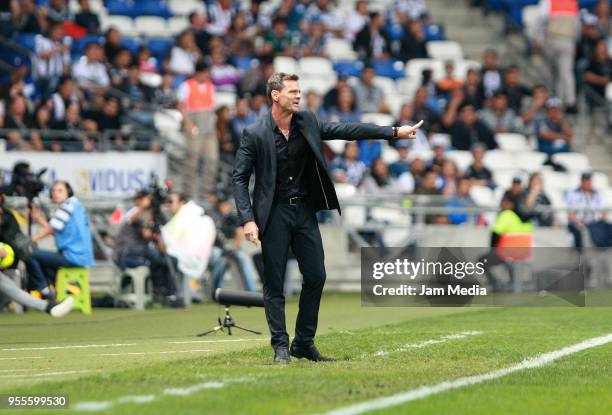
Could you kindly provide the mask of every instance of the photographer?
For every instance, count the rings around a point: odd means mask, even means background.
[[[146,191],[139,191],[134,198],[134,206],[124,215],[121,228],[115,240],[113,259],[120,268],[131,268],[144,265],[149,267],[154,286],[156,297],[166,298],[175,295],[176,289],[170,270],[170,265],[163,253],[163,246],[159,238],[159,234],[156,230],[155,215],[152,204],[152,195]]]
[[[54,236],[58,252],[47,251],[35,248],[30,259],[26,264],[33,288],[40,291],[45,298],[53,298],[54,294],[49,287],[49,283],[54,283],[57,270],[61,268],[76,267],[91,267],[94,263],[92,236],[89,226],[88,216],[86,210],[75,196],[71,187],[67,182],[59,180],[53,183],[51,190],[51,200],[59,206],[48,222],[44,215],[38,208],[34,207],[31,212],[32,220],[43,227],[32,239],[33,244],[50,235]]]

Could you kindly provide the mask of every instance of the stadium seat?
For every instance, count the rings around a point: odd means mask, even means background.
[[[612,102],[612,82],[609,82],[606,87],[605,94],[606,98],[608,102]]]
[[[609,182],[608,177],[606,174],[599,172],[594,172],[592,176],[592,180],[593,188],[598,191],[603,191],[609,188]]]
[[[412,100],[417,90],[420,86],[421,82],[420,78],[414,77],[409,77],[407,78],[399,79],[396,81],[397,89],[407,100]]]
[[[432,70],[434,79],[441,79],[444,75],[444,65],[442,61],[435,60],[431,59],[412,59],[407,62],[405,69],[405,76],[409,78],[418,80],[420,82],[422,78],[422,74],[423,70],[428,69]]]
[[[135,11],[136,15],[133,17],[144,16],[155,16],[160,17],[165,19],[170,18],[172,14],[168,7],[167,0],[135,0]]]
[[[174,40],[167,38],[152,38],[148,40],[147,45],[151,51],[151,53],[157,60],[161,62],[167,55],[174,44]]]
[[[457,150],[453,150],[445,153],[446,158],[452,160],[457,166],[460,171],[464,172],[473,162],[473,157],[470,151],[465,151]]]
[[[167,35],[169,31],[166,26],[166,22],[163,18],[155,16],[140,16],[135,19],[134,23],[136,31],[140,34],[144,35],[148,37],[161,36]]]
[[[197,11],[201,13],[206,13],[206,7],[204,2],[195,0],[169,0],[168,5],[170,11],[176,16],[185,16],[189,15],[192,11]]]
[[[475,185],[470,188],[470,196],[478,206],[489,207],[495,206],[495,197],[492,189],[486,186],[481,186]]]
[[[365,207],[352,205],[348,205],[343,207],[343,214],[341,217],[343,226],[348,227],[359,227],[363,226],[366,222],[367,216],[367,211]],[[338,195],[339,199],[342,196]]]
[[[119,16],[111,15],[101,21],[102,30],[105,31],[111,27],[116,27],[120,31],[122,35],[132,35],[136,33],[133,21],[131,18],[124,16]]]
[[[388,114],[380,113],[364,113],[361,118],[361,121],[367,123],[372,123],[383,126],[390,126],[394,125],[395,121],[394,117]]]
[[[338,155],[343,153],[345,146],[347,142],[346,140],[327,140],[329,141],[325,141],[325,143],[334,153]]]
[[[357,191],[356,187],[348,183],[337,183],[334,185],[337,196],[341,199],[351,197],[355,195]]]
[[[323,76],[306,76],[300,77],[300,84],[303,95],[311,90],[316,92],[320,95],[323,95],[332,88],[333,88],[336,82],[337,78],[334,71],[331,75]]]
[[[381,151],[381,157],[382,161],[388,165],[389,165],[398,161],[399,159],[399,154],[397,150],[389,145],[387,142],[383,142],[382,148]]]
[[[155,112],[154,117],[154,122],[155,128],[161,132],[174,131],[180,131],[182,124],[182,114],[177,110],[173,110],[167,109],[167,110]]]
[[[230,92],[216,92],[215,97],[215,103],[216,109],[223,105],[228,106],[232,110],[235,106],[237,98],[236,93]]]
[[[122,36],[120,43],[121,46],[126,48],[130,50],[130,52],[134,55],[136,54],[138,49],[140,46],[140,40],[132,37],[126,36]]]
[[[332,63],[331,61],[325,58],[319,57],[305,57],[300,59],[298,63],[299,67],[298,73],[301,75],[305,75],[310,76],[310,75],[319,76],[335,76],[335,74]]]
[[[421,150],[417,151],[410,151],[408,158],[411,160],[417,159],[417,158],[421,159],[425,161],[430,161],[433,157],[433,151],[431,150]]]
[[[544,189],[547,193],[550,190],[560,190],[565,191],[570,190],[572,186],[569,175],[564,172],[559,172],[552,170],[543,170],[541,173],[544,185]]]
[[[467,60],[459,60],[455,61],[455,69],[454,73],[456,77],[462,80],[466,80],[468,69],[475,69],[480,70],[481,64],[477,61],[471,60]]]
[[[440,25],[436,24],[424,24],[424,29],[426,37],[425,40],[428,41],[440,41],[445,40],[444,27]]]
[[[354,61],[357,57],[357,53],[353,49],[352,45],[348,40],[341,38],[328,38],[325,43],[324,48],[324,52],[331,60],[336,61]]]
[[[60,302],[69,296],[74,297],[74,302],[73,309],[79,310],[84,314],[91,314],[91,300],[89,280],[89,270],[86,268],[60,268],[57,273],[56,280],[56,285],[57,301]]]
[[[571,152],[565,153],[557,153],[552,156],[552,160],[566,168],[569,171],[587,171],[591,170],[591,167],[588,158],[585,154],[581,153]]]
[[[410,101],[405,96],[395,93],[393,93],[385,96],[385,101],[389,107],[391,114],[394,118],[398,118],[401,108],[404,103]]]
[[[529,150],[527,151],[515,152],[514,154],[516,162],[516,167],[528,172],[540,171],[542,167],[548,156],[544,153]]]
[[[503,169],[515,169],[520,166],[516,165],[516,161],[513,153],[507,152],[500,150],[490,150],[485,153],[483,162],[486,167],[492,170]]]
[[[528,5],[522,8],[522,18],[524,29],[525,34],[529,40],[537,40],[541,17],[538,5]]]
[[[31,33],[18,33],[17,36],[17,43],[21,46],[29,50],[34,51],[35,49],[35,41],[37,34]]]
[[[153,88],[158,88],[161,86],[162,82],[162,76],[156,73],[148,72],[141,72],[139,78],[141,83],[145,85],[146,86]]]
[[[458,42],[452,41],[431,41],[426,43],[426,48],[429,56],[434,59],[445,61],[451,60],[456,61],[463,59],[463,52],[461,46]]]
[[[504,151],[514,152],[519,151],[528,151],[531,149],[528,143],[527,139],[524,135],[515,133],[498,133],[495,135],[495,139],[500,149]]]
[[[524,179],[524,175],[519,170],[513,169],[498,169],[492,171],[494,183],[501,189],[504,191],[511,187],[513,178],[518,176]]]
[[[385,99],[387,95],[398,93],[397,92],[397,87],[394,81],[391,79],[387,77],[380,76],[376,76],[374,79],[374,84],[382,89],[383,92],[385,96]]]
[[[374,68],[375,71],[378,76],[386,77],[394,79],[398,79],[404,77],[404,71],[405,65],[402,61],[390,60],[386,60],[382,61],[370,61],[370,65]]]
[[[299,73],[299,66],[297,62],[294,58],[282,56],[277,56],[274,60],[274,69],[276,72],[295,73]]]
[[[183,17],[172,17],[167,20],[167,34],[171,35],[175,35],[184,31],[189,28],[189,22],[187,18]]]
[[[334,69],[338,75],[360,77],[363,69],[364,65],[362,61],[342,61],[334,63]]]

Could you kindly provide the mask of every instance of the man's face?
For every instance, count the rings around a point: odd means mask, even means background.
[[[592,191],[592,179],[590,178],[586,178],[581,181],[581,186],[582,190],[589,192]]]
[[[558,123],[562,120],[563,114],[562,110],[558,107],[554,106],[547,110],[549,119],[554,122]]]
[[[54,203],[59,204],[63,203],[68,197],[68,192],[66,187],[64,183],[56,183],[52,188],[52,199]]]
[[[363,70],[362,79],[365,84],[370,85],[372,84],[375,76],[375,70],[371,68],[367,68]]]
[[[507,100],[506,96],[502,95],[501,95],[494,97],[493,104],[494,110],[499,111],[505,111],[507,108]]]
[[[476,114],[474,109],[471,105],[467,105],[469,106],[466,106],[461,110],[460,115],[461,121],[467,125],[471,125],[475,123],[476,121]]]
[[[175,194],[170,194],[170,210],[172,214],[173,215],[177,214],[180,209],[183,205],[183,204],[180,200],[179,195]]]
[[[299,111],[299,106],[301,95],[301,91],[299,85],[297,81],[289,80],[284,80],[283,83],[283,87],[280,91],[272,90],[272,97],[282,109],[288,112],[294,113]]]

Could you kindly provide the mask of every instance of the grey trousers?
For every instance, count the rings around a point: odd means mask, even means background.
[[[187,134],[187,147],[188,151],[183,178],[183,190],[189,197],[198,196],[203,192],[207,194],[211,194],[215,192],[219,158],[219,145],[216,133],[216,114],[212,111],[202,111],[204,112],[191,113],[187,114],[188,119],[199,129],[197,134]],[[198,169],[200,161],[203,163],[203,177],[198,177]]]
[[[555,93],[563,102],[566,105],[572,106],[576,104],[576,89],[574,72],[575,42],[573,38],[565,36],[558,36],[549,34],[546,39],[545,46],[545,50],[547,57],[550,61],[555,75]]]
[[[48,305],[48,301],[39,299],[20,289],[11,278],[0,271],[0,293],[12,300],[24,306],[41,311],[46,311]]]

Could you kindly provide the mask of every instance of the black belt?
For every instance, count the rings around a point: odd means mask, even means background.
[[[304,197],[300,196],[293,196],[291,197],[283,198],[278,200],[278,203],[281,204],[296,205],[302,203],[306,202],[305,201]]]

